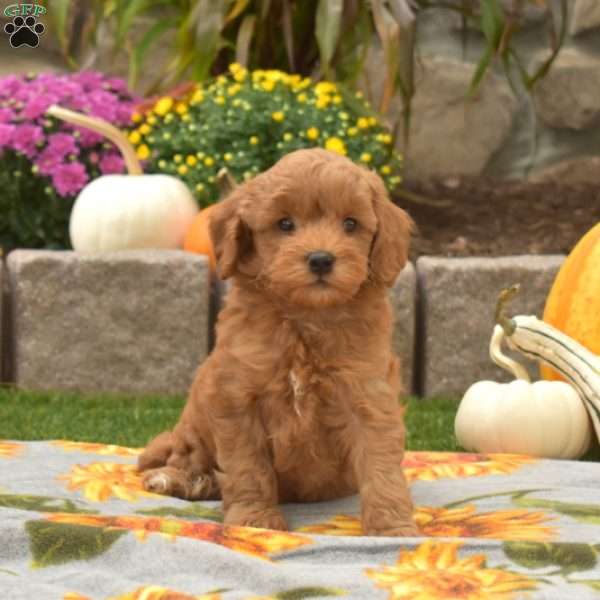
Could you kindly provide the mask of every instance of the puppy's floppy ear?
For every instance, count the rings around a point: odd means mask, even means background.
[[[391,201],[381,178],[371,171],[368,175],[368,179],[373,195],[373,206],[378,224],[370,255],[370,265],[371,275],[374,280],[391,287],[408,260],[408,252],[411,234],[413,230],[414,223],[408,214]]]
[[[214,250],[217,263],[217,272],[220,278],[224,280],[230,277],[238,270],[238,266],[244,255],[251,250],[252,246],[251,232],[240,216],[240,204],[245,194],[244,190],[245,184],[237,188],[228,196],[214,207],[209,216],[209,231]]]

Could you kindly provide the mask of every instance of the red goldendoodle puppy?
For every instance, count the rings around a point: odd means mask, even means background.
[[[379,177],[345,158],[320,149],[294,151],[264,173],[236,188],[212,213],[210,228],[221,279],[233,277],[233,285],[218,319],[216,347],[198,371],[179,422],[172,431],[162,433],[150,443],[138,461],[146,490],[189,499],[222,499],[226,524],[283,529],[287,528],[278,503],[325,500],[360,492],[363,530],[370,535],[417,535],[410,495],[401,466],[405,438],[398,359],[391,351],[392,317],[387,291],[405,264],[412,222],[405,212],[391,202]]]

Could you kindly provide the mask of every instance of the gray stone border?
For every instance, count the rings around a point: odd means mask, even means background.
[[[493,326],[491,316],[497,294],[501,288],[516,282],[523,283],[523,296],[514,303],[514,314],[535,314],[541,318],[545,299],[564,256],[524,255],[520,256],[489,258],[462,258],[422,257],[405,269],[390,292],[396,318],[393,335],[393,347],[403,360],[406,391],[425,397],[438,395],[460,397],[471,383],[483,379],[507,380],[508,375],[493,365],[486,353]],[[86,282],[81,295],[90,294],[90,256],[78,258],[74,253],[20,250],[0,260],[0,383],[15,383],[29,389],[49,389],[35,384],[35,369],[23,380],[17,375],[17,349],[27,347],[29,359],[36,362],[30,348],[35,348],[35,340],[14,339],[19,335],[39,335],[39,324],[35,319],[36,309],[45,319],[53,319],[51,312],[41,311],[35,295],[49,291],[35,288],[41,265],[46,263],[69,280],[69,269],[77,270],[79,279],[71,280]],[[186,288],[190,294],[209,293],[206,299],[181,303],[182,283],[178,283],[179,297],[172,302],[186,313],[180,319],[192,318],[207,331],[197,333],[205,346],[197,348],[167,335],[169,349],[179,348],[184,353],[196,353],[201,361],[213,345],[214,324],[228,286],[208,275],[205,259],[181,252],[148,251],[126,260],[140,260],[140,277],[152,278],[167,264],[181,272],[175,278],[180,282],[192,278]],[[151,378],[153,390],[135,383],[135,377],[114,385],[114,390],[129,393],[166,392],[182,393],[194,373],[178,359],[176,368],[165,367],[165,387],[157,389],[157,377]],[[98,389],[98,377],[89,391],[80,381],[76,384],[59,372],[54,380],[58,389],[77,389],[89,392]],[[96,258],[110,269],[110,259],[122,265],[122,254],[111,259]],[[40,263],[28,276],[23,275],[23,264]],[[85,327],[86,314],[81,312],[75,315],[80,328]],[[172,387],[175,381],[184,370],[181,386]],[[18,277],[29,277],[24,288]],[[536,376],[536,365],[529,365],[532,376]],[[163,289],[160,295],[164,306],[165,297]],[[132,321],[132,328],[141,326]],[[53,330],[47,323],[46,332]],[[193,282],[196,272],[199,280]],[[160,300],[149,298],[150,303]],[[163,360],[168,360],[168,351]]]

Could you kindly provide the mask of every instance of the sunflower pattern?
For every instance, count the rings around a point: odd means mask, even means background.
[[[224,525],[220,502],[190,502],[145,492],[136,465],[139,449],[107,444],[59,440],[52,442],[0,441],[0,539],[12,540],[0,546],[0,596],[68,600],[264,600],[341,597],[433,600],[451,598],[460,600],[542,598],[547,596],[583,599],[596,597],[600,589],[600,506],[596,493],[600,472],[597,464],[541,460],[526,456],[422,452],[406,452],[403,468],[412,487],[419,537],[382,539],[365,536],[360,523],[360,502],[358,496],[324,503],[283,506],[290,531],[274,531]]]

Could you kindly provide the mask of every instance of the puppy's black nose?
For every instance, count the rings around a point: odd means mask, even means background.
[[[312,272],[319,275],[323,275],[330,272],[332,269],[336,258],[331,253],[323,251],[316,251],[307,255],[307,261]]]

